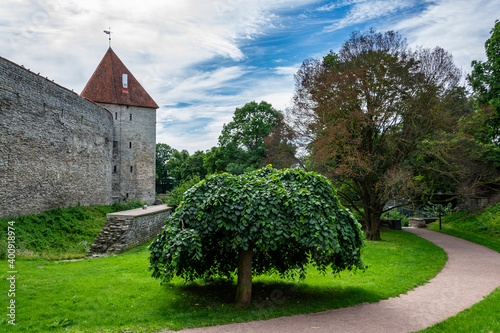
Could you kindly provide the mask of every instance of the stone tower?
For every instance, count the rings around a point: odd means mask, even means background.
[[[155,199],[155,161],[156,139],[156,110],[158,106],[127,68],[110,47],[82,92],[81,96],[106,108],[112,113],[114,125],[113,132],[113,163],[111,167],[112,177],[112,195],[113,201],[120,201],[133,198],[152,203]]]

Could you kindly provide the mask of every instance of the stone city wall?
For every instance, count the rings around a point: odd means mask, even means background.
[[[87,256],[90,257],[112,253],[116,254],[149,241],[157,236],[165,225],[166,218],[170,215],[172,208],[165,205],[149,206],[145,209],[141,208],[122,212],[107,214],[107,221],[104,227],[92,245]]]
[[[85,205],[111,204],[111,178],[113,127],[113,119],[109,111],[67,89],[0,57],[0,218],[39,213],[51,208],[80,204]]]

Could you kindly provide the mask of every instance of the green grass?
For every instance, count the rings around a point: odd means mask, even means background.
[[[17,255],[24,257],[40,257],[53,260],[83,258],[106,222],[106,214],[129,209],[141,207],[143,202],[130,200],[126,202],[105,206],[94,206],[90,207],[80,206],[52,209],[40,214],[28,216],[21,216],[16,218],[0,219],[0,259],[6,259],[7,222],[14,221]]]
[[[500,203],[479,212],[461,212],[453,214],[443,218],[441,232],[465,239],[488,247],[500,253]],[[459,332],[500,332],[500,288],[497,289],[480,302],[471,307],[459,313],[459,314],[420,332],[448,332],[452,333]],[[435,222],[430,225],[431,230],[439,231],[439,222]]]
[[[307,277],[303,282],[284,281],[272,276],[254,278],[253,303],[250,307],[242,309],[232,304],[235,285],[222,282],[207,284],[201,282],[186,284],[179,280],[160,286],[159,281],[152,278],[147,270],[148,262],[148,252],[145,245],[119,255],[73,262],[57,262],[38,259],[17,259],[16,264],[17,275],[16,288],[16,327],[9,325],[6,316],[0,320],[0,330],[7,329],[13,332],[146,332],[256,320],[350,306],[366,302],[373,302],[398,295],[424,283],[437,274],[447,259],[443,250],[431,243],[410,233],[399,231],[383,232],[383,242],[368,242],[362,256],[369,267],[365,272],[358,271],[351,276],[348,272],[342,273],[340,277],[322,276],[312,269],[308,271]],[[4,295],[3,300],[7,302],[7,268],[1,271],[0,290]],[[7,262],[2,260],[3,267],[7,267]]]
[[[468,240],[482,245],[492,249],[500,253],[500,203],[485,209],[484,211],[472,212],[458,212],[442,218],[442,228],[441,232]],[[439,222],[434,222],[429,225],[431,230],[439,231]]]

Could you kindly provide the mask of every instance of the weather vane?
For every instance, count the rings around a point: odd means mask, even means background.
[[[108,35],[109,35],[109,47],[111,47],[111,28],[108,29],[110,30],[103,30],[104,33]]]

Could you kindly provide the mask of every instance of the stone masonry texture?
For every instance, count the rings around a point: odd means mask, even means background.
[[[107,216],[107,221],[104,227],[92,245],[88,254],[89,257],[112,253],[116,254],[151,240],[159,234],[165,225],[165,220],[171,213],[171,208],[166,205],[150,206],[146,209],[139,209],[109,214]]]
[[[154,202],[155,198],[155,178],[156,124],[156,110],[152,108],[147,108],[143,107],[108,104],[100,104],[110,110],[114,117],[113,170],[112,180],[113,192],[112,190],[113,201],[121,201],[132,197],[150,203]]]
[[[111,204],[111,188],[113,129],[113,116],[108,110],[44,78],[0,57],[0,218],[39,213],[51,208],[81,204],[86,205]]]

